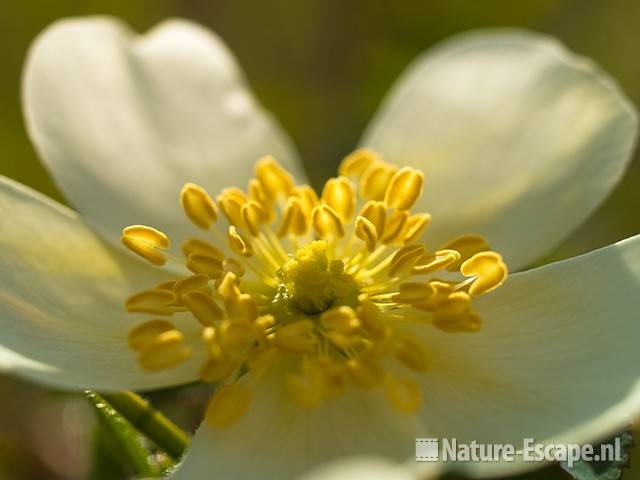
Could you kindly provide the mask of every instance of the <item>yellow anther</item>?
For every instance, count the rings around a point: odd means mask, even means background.
[[[322,202],[330,207],[340,218],[344,222],[348,222],[353,216],[355,212],[356,199],[354,187],[348,178],[344,177],[339,177],[328,180],[325,185],[322,194]]]
[[[319,405],[323,401],[322,393],[319,382],[315,381],[307,376],[300,374],[292,374],[287,377],[287,386],[289,394],[294,398],[298,404],[304,408],[310,409]]]
[[[317,356],[306,361],[303,367],[303,371],[313,379],[312,381],[317,384],[322,398],[334,398],[340,395],[344,391],[346,376],[346,372],[342,363],[334,360],[326,356]]]
[[[325,336],[330,340],[332,344],[339,348],[343,350],[347,350],[355,348],[363,344],[363,337],[357,333],[344,333],[339,331],[333,330],[325,332]]]
[[[344,231],[342,222],[339,217],[333,209],[326,205],[321,205],[314,208],[312,212],[312,222],[313,228],[317,235],[323,239],[336,239],[344,237]]]
[[[242,293],[241,294],[232,296],[225,302],[228,316],[234,319],[239,319],[249,321],[255,320],[258,316],[258,307],[255,301],[251,295]]]
[[[301,185],[296,187],[293,193],[294,196],[300,200],[303,211],[306,216],[310,216],[312,211],[314,207],[318,206],[320,202],[315,190],[308,185]]]
[[[473,296],[478,296],[493,290],[500,286],[506,279],[508,272],[506,264],[503,261],[501,256],[495,252],[491,251],[487,251],[476,254],[462,264],[460,269],[461,273],[467,277],[476,277],[469,289],[469,294]]]
[[[426,349],[420,341],[408,337],[398,340],[397,343],[395,353],[396,358],[408,368],[413,371],[418,372],[423,372],[427,370],[429,366],[428,354]]]
[[[463,315],[448,317],[436,317],[434,320],[434,326],[448,333],[461,333],[466,332],[473,333],[479,331],[482,325],[482,320],[475,312],[470,311]]]
[[[405,226],[409,216],[407,212],[395,210],[389,215],[387,215],[384,230],[384,234],[382,237],[381,241],[386,244],[399,244],[403,243],[403,234]]]
[[[125,303],[125,307],[128,312],[145,313],[160,315],[172,315],[174,311],[170,306],[177,301],[177,297],[174,292],[166,290],[152,289],[135,294],[128,298]]]
[[[204,254],[199,254],[195,253],[190,255],[187,259],[186,266],[191,272],[198,274],[203,274],[207,275],[211,278],[218,278],[222,275],[223,271],[222,261],[220,259]]]
[[[276,324],[276,320],[274,316],[269,314],[259,316],[254,322],[254,325],[256,329],[256,334],[258,335],[258,339],[261,343],[265,344],[269,342],[269,337],[272,327]]]
[[[303,354],[313,352],[316,345],[316,338],[313,333],[314,329],[314,325],[312,321],[306,319],[301,320],[281,326],[275,333],[274,338],[274,344],[284,351]]]
[[[225,272],[232,272],[239,278],[243,276],[246,272],[244,267],[241,262],[236,259],[232,258],[228,258],[223,261],[223,268]]]
[[[292,234],[301,236],[307,233],[308,229],[308,219],[303,208],[302,203],[298,197],[292,197],[287,200],[282,213],[282,218],[277,231],[278,238],[288,234]]]
[[[205,363],[200,370],[200,379],[205,382],[210,383],[219,381],[227,378],[237,371],[241,364],[239,360],[233,357],[216,344],[209,345],[209,355]]]
[[[346,362],[347,370],[353,382],[359,387],[366,390],[374,388],[382,383],[384,376],[383,370],[373,361],[362,359],[351,359]]]
[[[350,333],[359,328],[361,324],[354,309],[348,306],[339,306],[341,307],[334,308],[323,313],[320,318],[320,322],[324,328],[344,333]]]
[[[392,297],[395,302],[402,303],[417,303],[422,302],[434,296],[436,292],[435,289],[430,282],[407,282],[399,284],[399,293]]]
[[[384,380],[385,394],[390,404],[399,411],[403,413],[410,414],[414,413],[420,408],[422,401],[422,393],[419,385],[414,381],[410,379],[401,379],[391,375],[387,375]]]
[[[205,189],[198,185],[191,183],[185,184],[180,193],[180,202],[189,219],[196,225],[205,230],[209,229],[218,218],[218,210],[216,205]]]
[[[355,222],[355,229],[354,231],[356,236],[366,244],[369,251],[373,251],[375,247],[378,240],[378,235],[377,230],[374,224],[366,218],[361,216],[357,216]]]
[[[210,279],[209,275],[203,274],[195,274],[179,281],[175,282],[173,286],[173,290],[179,298],[184,294],[193,290],[198,290],[204,288],[208,283]]]
[[[260,182],[256,179],[250,179],[248,183],[248,195],[250,199],[255,201],[262,205],[266,210],[271,211],[268,207],[269,201]]]
[[[267,223],[269,220],[269,215],[264,207],[256,201],[250,200],[242,206],[241,213],[244,224],[249,232],[254,236],[258,236],[260,232],[260,225]]]
[[[254,372],[259,372],[264,371],[276,362],[281,356],[281,351],[274,347],[268,346],[259,346],[252,349],[251,350],[246,360],[247,367]]]
[[[187,241],[182,245],[181,249],[184,255],[187,257],[193,254],[201,254],[205,255],[222,260],[223,260],[225,256],[223,252],[219,249],[213,245],[206,241],[194,238]]]
[[[322,400],[327,399],[334,398],[339,395],[344,391],[346,376],[345,368],[341,364],[326,357],[315,357],[304,362],[302,373],[288,375],[287,384],[290,393],[293,397],[302,406],[306,408],[312,408],[318,405]]]
[[[409,244],[418,240],[422,235],[431,221],[431,215],[427,213],[418,213],[408,217],[402,233],[402,239],[405,244]]]
[[[253,324],[249,321],[234,319],[232,320],[226,319],[221,322],[218,330],[219,334],[219,340],[221,345],[230,352],[236,353],[240,353],[247,349],[253,342],[255,332]]]
[[[387,188],[397,169],[397,167],[384,162],[375,162],[370,165],[363,173],[360,179],[360,196],[368,200],[384,200]]]
[[[383,235],[385,226],[386,214],[386,209],[383,202],[371,200],[365,204],[360,212],[359,216],[363,217],[370,221],[375,227],[379,238]]]
[[[408,167],[404,167],[396,172],[392,178],[386,190],[384,201],[388,208],[394,208],[400,210],[408,210],[412,208],[416,201],[421,196],[424,180],[424,176],[421,171]]]
[[[249,240],[239,233],[235,227],[236,226],[230,225],[228,232],[228,239],[229,245],[231,249],[235,254],[246,257],[249,257],[253,255],[253,251]]]
[[[225,301],[228,301],[230,297],[240,295],[240,290],[237,284],[237,277],[232,271],[226,272],[216,290]]]
[[[142,368],[149,371],[159,371],[173,367],[183,362],[191,353],[190,349],[185,345],[183,334],[177,330],[171,330],[162,333],[153,338],[153,342],[148,345],[141,352],[138,358],[139,363]]]
[[[257,162],[254,170],[256,179],[260,182],[267,198],[270,202],[274,202],[280,196],[286,197],[290,194],[295,184],[291,175],[271,156],[265,156]]]
[[[359,177],[366,171],[368,167],[374,163],[380,162],[380,159],[377,153],[370,149],[366,148],[359,148],[345,157],[342,161],[339,167],[339,171],[340,175]]]
[[[481,325],[481,320],[471,309],[471,297],[465,292],[459,291],[450,294],[446,299],[439,303],[434,313],[434,326],[446,332],[454,333],[461,332],[473,332],[478,331]]]
[[[227,427],[235,423],[243,417],[250,405],[252,396],[251,391],[248,387],[236,382],[218,388],[215,392],[208,406],[206,420],[212,427],[221,428]]]
[[[425,245],[415,244],[403,247],[399,249],[392,259],[388,274],[389,278],[393,278],[400,275],[413,268],[415,264],[425,253]]]
[[[431,273],[442,270],[446,268],[453,263],[459,260],[460,254],[454,250],[440,250],[434,253],[427,253],[420,257],[412,269],[412,274],[417,275],[421,275]]]
[[[203,326],[211,326],[224,317],[224,313],[221,308],[217,304],[209,293],[198,290],[194,290],[186,293],[181,296],[181,300],[196,318]]]
[[[218,203],[223,213],[230,224],[240,228],[244,227],[244,223],[242,215],[242,207],[247,201],[246,195],[241,190],[234,187],[230,187],[222,190],[222,191],[217,198]]]
[[[364,294],[360,294],[358,298],[359,305],[356,311],[357,315],[365,329],[372,333],[380,332],[383,326],[383,323],[380,317],[380,312],[376,305]]]
[[[167,256],[161,251],[170,248],[170,240],[164,233],[152,227],[140,225],[134,225],[125,228],[122,233],[121,242],[130,250],[154,264],[160,266],[164,265],[167,260]]]
[[[163,282],[162,282],[154,287],[154,290],[164,290],[173,291],[174,287],[177,282],[177,280],[168,280]]]
[[[459,292],[454,292],[448,295],[448,297],[439,304],[438,309],[435,313],[436,317],[442,318],[453,317],[457,317],[465,315],[470,311],[471,303],[471,297],[466,292],[458,291]]]
[[[446,282],[445,282],[435,280],[428,283],[433,290],[433,294],[430,296],[419,302],[413,302],[412,305],[417,308],[428,311],[435,311],[439,305],[448,298],[450,294],[454,292],[454,285]]]
[[[154,343],[156,337],[161,334],[176,329],[173,323],[166,320],[155,319],[137,326],[128,333],[128,344],[131,349],[139,351],[144,350]]]
[[[485,238],[479,235],[462,235],[451,240],[442,247],[443,250],[454,250],[460,253],[460,259],[448,266],[448,271],[458,271],[463,263],[477,253],[489,250],[490,248]]]

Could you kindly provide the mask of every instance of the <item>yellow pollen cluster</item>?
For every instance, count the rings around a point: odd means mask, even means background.
[[[309,185],[296,185],[292,177],[270,156],[258,161],[246,191],[236,187],[224,188],[214,200],[202,187],[189,183],[181,190],[180,201],[187,217],[206,234],[181,244],[182,257],[171,253],[169,237],[154,228],[138,225],[124,228],[121,242],[131,250],[155,265],[170,263],[185,274],[127,298],[126,311],[160,317],[144,321],[129,332],[128,344],[138,355],[140,366],[152,373],[174,367],[190,356],[197,341],[206,348],[207,358],[200,370],[200,380],[218,384],[206,416],[212,425],[223,428],[239,420],[252,402],[253,388],[271,368],[282,377],[282,387],[303,407],[311,408],[340,395],[348,388],[382,389],[391,406],[402,412],[413,413],[421,406],[420,376],[430,368],[429,352],[422,341],[432,327],[447,332],[477,332],[482,322],[472,307],[473,298],[498,288],[507,277],[507,268],[499,254],[491,251],[483,236],[463,235],[434,250],[419,242],[431,220],[430,214],[410,212],[422,192],[424,177],[421,171],[393,166],[368,149],[358,149],[343,160],[338,177],[328,180],[319,197]],[[188,338],[180,325],[194,320],[200,328],[200,338]]]

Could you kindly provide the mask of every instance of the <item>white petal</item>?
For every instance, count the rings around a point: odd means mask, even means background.
[[[575,55],[550,37],[522,31],[497,30],[464,34],[447,41],[416,60],[394,86],[363,138],[362,144],[378,150],[391,162],[422,168],[426,174],[425,192],[418,206],[433,214],[435,220],[427,237],[434,246],[462,233],[479,233],[487,236],[492,246],[504,254],[512,269],[525,267],[546,253],[583,221],[602,201],[622,175],[635,142],[637,125],[635,110],[611,78],[589,61]]]
[[[4,177],[0,177],[0,307],[0,369],[55,387],[110,390],[154,388],[193,381],[197,374],[196,358],[177,368],[158,374],[145,373],[137,364],[134,353],[127,348],[127,332],[140,321],[124,311],[124,299],[137,291],[150,287],[167,278],[164,274],[104,244],[80,221],[75,213]]]
[[[267,112],[262,109],[248,89],[238,65],[222,41],[206,29],[184,20],[168,20],[143,36],[137,36],[117,20],[98,18],[60,20],[42,33],[31,47],[23,77],[23,103],[28,130],[45,164],[72,204],[110,240],[117,240],[123,227],[132,224],[148,224],[164,230],[175,238],[193,234],[194,230],[180,209],[178,198],[181,187],[188,182],[198,183],[215,195],[221,188],[233,185],[245,186],[255,161],[263,155],[272,154],[300,178],[295,152],[286,135]]]
[[[640,412],[640,362],[638,344],[640,324],[636,315],[640,309],[640,235],[619,243],[579,257],[512,276],[500,289],[479,299],[477,307],[484,321],[483,329],[477,334],[461,335],[431,333],[424,338],[433,354],[434,369],[425,376],[425,408],[422,416],[428,436],[456,438],[460,443],[474,439],[481,443],[512,443],[519,449],[525,437],[553,443],[579,443],[600,440],[630,425]],[[483,464],[458,464],[457,467],[474,476],[505,474],[518,470],[536,468],[540,463]]]
[[[409,478],[409,472],[398,469],[398,463],[414,452],[416,433],[419,429],[412,417],[395,415],[381,396],[373,393],[351,392],[316,409],[306,410],[295,404],[282,388],[282,379],[269,377],[256,387],[250,409],[240,422],[230,428],[216,429],[204,423],[196,433],[187,456],[172,478],[176,480],[189,480],[207,477],[209,472],[215,471],[217,477],[227,480],[241,480],[252,478],[267,480],[289,480],[299,478],[310,480],[385,478],[403,480]]]

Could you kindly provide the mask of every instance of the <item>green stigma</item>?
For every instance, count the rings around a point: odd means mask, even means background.
[[[295,255],[282,266],[278,273],[281,284],[286,290],[290,306],[309,315],[319,314],[333,306],[348,305],[357,306],[358,286],[352,276],[344,272],[344,263],[340,260],[329,261],[327,253],[328,243],[323,240],[310,242],[296,251]]]

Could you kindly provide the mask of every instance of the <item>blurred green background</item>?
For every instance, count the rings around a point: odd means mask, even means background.
[[[330,0],[272,0],[268,2],[241,0],[139,0],[121,3],[114,0],[35,0],[30,2],[3,0],[0,17],[0,174],[12,177],[62,201],[62,197],[40,165],[24,131],[20,107],[20,73],[29,43],[44,26],[61,17],[104,13],[122,17],[141,32],[166,17],[179,16],[193,19],[219,33],[237,56],[259,98],[280,119],[297,144],[313,181],[317,184],[332,174],[341,157],[352,149],[388,87],[413,57],[438,41],[463,30],[492,26],[520,26],[554,34],[577,52],[593,58],[615,77],[636,105],[640,105],[640,59],[636,53],[640,40],[640,2],[636,0],[485,0],[336,1]],[[117,455],[94,430],[92,413],[82,397],[53,392],[12,379],[0,377],[0,479],[121,479],[128,475]],[[623,182],[595,215],[551,255],[550,259],[565,258],[621,239],[640,231],[640,164],[637,156]],[[152,396],[157,405],[185,428],[195,428],[205,396],[202,389],[193,388],[178,392],[161,392]],[[625,478],[640,478],[640,454],[635,454],[637,467],[626,473]]]

